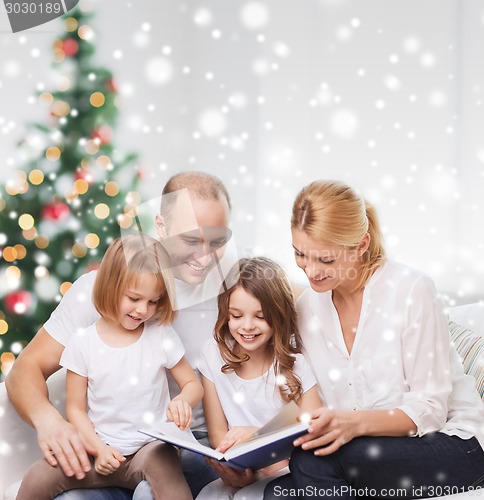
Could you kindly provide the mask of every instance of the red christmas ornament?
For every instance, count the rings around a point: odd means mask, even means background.
[[[21,291],[16,291],[9,294],[5,297],[4,302],[5,309],[12,314],[21,315],[27,313],[33,304],[33,300],[31,294],[24,290],[19,290]]]
[[[147,172],[142,168],[138,166],[137,168],[136,166],[136,175],[138,179],[142,180],[147,178]]]
[[[86,273],[87,273],[94,270],[98,270],[100,266],[100,263],[98,262],[94,262],[87,266]]]
[[[64,203],[60,202],[54,202],[45,206],[41,211],[41,216],[42,220],[63,220],[67,218],[70,212],[69,206]]]
[[[118,91],[117,85],[116,84],[112,78],[110,78],[110,79],[106,81],[106,87],[110,92],[117,93]]]
[[[93,180],[92,176],[90,172],[83,169],[78,169],[77,171],[76,169],[75,176],[76,180],[82,179],[88,182],[89,185],[92,185]]]
[[[67,57],[71,57],[77,54],[79,47],[78,42],[72,38],[65,38],[67,39],[63,40],[62,48],[64,52]]]
[[[90,136],[92,137],[90,138],[98,138],[101,142],[102,145],[106,145],[110,143],[112,138],[113,133],[111,127],[110,127],[106,125],[102,125],[97,129],[91,132]]]

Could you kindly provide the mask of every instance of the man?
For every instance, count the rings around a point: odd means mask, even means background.
[[[195,366],[197,354],[204,341],[212,336],[217,313],[216,293],[205,294],[205,282],[220,271],[219,258],[229,237],[228,225],[231,206],[229,196],[222,182],[216,177],[200,172],[185,172],[173,176],[164,187],[162,197],[162,211],[156,218],[156,229],[170,256],[177,285],[177,302],[180,298],[178,318],[173,325],[185,346],[187,359]],[[7,391],[20,416],[37,431],[39,446],[46,460],[53,466],[59,465],[66,475],[81,479],[91,467],[88,454],[93,452],[83,440],[75,428],[63,418],[49,402],[45,380],[59,368],[59,359],[71,333],[96,321],[99,317],[90,299],[95,273],[91,272],[80,277],[71,287],[49,319],[19,356],[6,380]],[[217,477],[212,469],[197,454],[185,453],[182,457],[182,465],[194,497],[205,484]],[[87,492],[80,489],[74,491],[77,498],[130,498],[131,492],[119,489],[106,489]],[[198,440],[207,436],[201,407],[196,409],[192,426]],[[68,492],[61,495],[65,500],[75,497]]]

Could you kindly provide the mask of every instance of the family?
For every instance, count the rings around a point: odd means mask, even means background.
[[[74,283],[45,324],[19,356],[7,378],[7,391],[20,416],[36,430],[44,459],[34,463],[24,478],[17,499],[22,500],[129,499],[250,498],[250,488],[258,483],[265,499],[307,495],[352,499],[369,488],[384,498],[391,489],[403,488],[409,498],[430,496],[429,487],[440,485],[467,489],[484,487],[484,408],[472,377],[466,375],[449,337],[447,316],[428,275],[387,258],[376,212],[353,188],[339,181],[316,180],[299,191],[293,204],[290,225],[295,260],[310,285],[302,292],[292,287],[280,265],[265,257],[240,258],[225,274],[219,265],[231,236],[229,225],[232,202],[221,180],[204,172],[182,172],[172,177],[163,188],[161,208],[155,216],[157,238],[134,232],[113,240],[97,270],[85,274]],[[137,432],[141,425],[157,420],[169,420],[182,429],[189,427],[198,440],[223,452],[249,436],[292,400],[312,419],[307,433],[296,440],[291,458],[260,470],[239,471],[186,450],[180,450]],[[66,421],[50,403],[45,380],[62,366],[66,368]],[[217,282],[217,293],[206,293],[206,287]]]

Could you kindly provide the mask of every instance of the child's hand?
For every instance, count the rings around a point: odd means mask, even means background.
[[[126,459],[119,451],[112,447],[106,445],[100,449],[96,457],[94,465],[96,472],[103,475],[109,475],[116,471],[119,467]]]
[[[290,460],[286,459],[268,466],[258,470],[257,472],[259,476],[266,477],[270,476],[279,470],[285,467],[289,464],[289,461]]]
[[[255,474],[251,469],[247,468],[244,470],[237,470],[223,464],[217,460],[211,458],[205,457],[205,459],[218,474],[222,480],[225,484],[232,487],[241,488],[256,481],[257,478]]]
[[[253,435],[259,428],[251,426],[235,426],[230,429],[224,436],[219,444],[216,449],[222,453],[234,445],[238,443],[242,442]]]
[[[175,398],[168,404],[167,411],[167,419],[173,422],[182,430],[189,426],[192,416],[192,409],[190,405],[184,400]]]

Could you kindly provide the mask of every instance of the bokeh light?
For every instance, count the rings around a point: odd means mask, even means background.
[[[85,236],[84,241],[85,244],[88,248],[93,249],[98,247],[100,242],[100,239],[98,235],[94,233],[89,233],[89,234]]]
[[[30,172],[28,177],[31,184],[36,185],[40,185],[44,180],[44,174],[40,169],[35,169]]]
[[[104,105],[105,101],[105,97],[103,93],[101,92],[95,92],[91,94],[90,98],[90,102],[93,107],[100,107]]]
[[[95,216],[100,219],[105,219],[109,216],[110,212],[110,211],[109,207],[105,204],[101,203],[95,206],[94,212]]]

